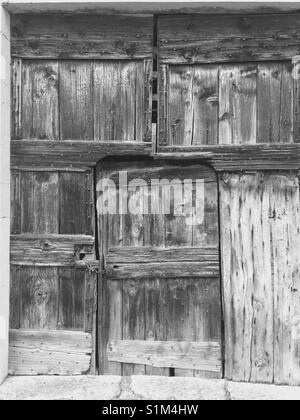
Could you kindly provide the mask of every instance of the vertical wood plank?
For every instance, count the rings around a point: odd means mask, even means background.
[[[59,268],[59,325],[61,329],[80,330],[84,330],[85,296],[85,269],[79,269],[69,268]]]
[[[168,143],[168,87],[169,65],[160,65],[159,69],[158,82],[158,88],[159,92],[158,99],[158,144],[161,146],[166,146]]]
[[[11,220],[11,233],[13,234],[17,234],[21,233],[21,213],[20,190],[20,171],[14,170],[15,171],[11,171],[11,212],[10,216]]]
[[[12,134],[13,138],[17,140],[21,138],[22,110],[22,60],[18,59],[14,59],[12,62],[12,126]]]
[[[112,62],[108,61],[106,62],[95,62],[95,69],[94,78],[95,100],[94,116],[95,124],[95,138],[99,141],[136,141],[140,142],[144,141],[147,135],[150,142],[151,126],[149,121],[151,109],[151,70],[149,62]]]
[[[138,96],[140,90],[144,87],[144,108],[143,106],[144,112],[143,125],[139,124],[140,120],[137,114],[137,126],[138,124],[137,133],[137,140],[141,138],[146,142],[151,142],[153,137],[152,113],[152,109],[153,95],[152,91],[153,77],[153,60],[145,60],[143,74],[139,70],[138,75],[139,75],[138,79],[140,83],[140,88],[138,85],[137,92]],[[137,104],[139,101],[137,98]]]
[[[22,86],[21,99],[22,97],[21,104],[21,124],[20,135],[22,139],[33,139],[33,91],[34,89],[33,84],[34,66],[26,65],[22,65],[22,76],[21,80]]]
[[[59,214],[58,191],[58,173],[37,172],[33,174],[34,188],[34,201],[33,208],[34,210],[31,216],[33,217],[33,233],[59,233]]]
[[[93,215],[90,209],[93,202],[93,194],[90,175],[89,174],[72,172],[61,172],[59,178],[59,184],[60,188],[59,193],[60,198],[59,201],[60,210],[59,231],[62,234],[82,234],[93,235]]]
[[[34,177],[32,172],[20,172],[20,202],[21,206],[20,210],[21,228],[21,233],[34,233],[34,202]]]
[[[273,285],[271,265],[271,257],[269,219],[269,204],[270,196],[263,174],[258,173],[254,175],[225,174],[220,182],[221,194],[221,247],[223,288],[225,307],[224,317],[225,327],[226,363],[226,378],[239,381],[269,382],[273,382],[273,338],[274,334],[273,325]]]
[[[194,99],[193,102],[194,106],[193,113],[193,131],[192,145],[209,145],[218,143],[218,105],[219,101],[218,96],[219,71],[218,66],[196,66],[194,71],[193,90]]]
[[[58,277],[57,268],[39,267],[22,267],[20,286],[21,286],[20,291],[21,300],[20,309],[20,327],[27,329],[57,329],[58,309]]]
[[[287,175],[285,176],[273,176],[272,181],[270,199],[272,246],[274,277],[274,328],[275,332],[274,345],[274,379],[276,384],[300,385],[300,287],[300,279],[299,275],[300,265],[300,258],[299,254],[300,244],[300,218],[299,185],[298,179],[295,174]]]
[[[257,106],[256,102],[257,82],[257,67],[254,65],[222,65],[220,68],[219,93],[219,144],[226,144],[256,143],[256,124]]]
[[[9,329],[20,329],[20,266],[11,265],[10,270],[10,308]]]
[[[123,283],[123,312],[122,316],[123,326],[123,339],[132,340],[136,339],[145,340],[145,285],[144,281],[124,280]],[[145,375],[145,365],[128,364],[124,363],[123,366],[123,375],[128,376],[140,374]]]
[[[93,119],[94,110],[93,106],[94,102],[93,90],[93,62],[83,61],[61,61],[59,65],[59,72],[60,76],[59,80],[60,116],[60,136],[62,140],[94,140]]]
[[[188,146],[192,144],[193,134],[193,105],[194,107],[193,93],[194,67],[189,66],[178,66],[170,68],[169,74],[168,99],[168,136],[170,145],[186,145]]]
[[[33,110],[33,117],[32,138],[38,139],[57,140],[59,139],[59,124],[58,111],[59,107],[58,100],[58,62],[45,61],[47,62],[40,62],[32,65],[34,70],[33,77],[33,100],[32,104]]]
[[[257,111],[257,143],[285,143],[293,141],[293,83],[291,73],[289,66],[284,63],[263,63],[258,65]]]

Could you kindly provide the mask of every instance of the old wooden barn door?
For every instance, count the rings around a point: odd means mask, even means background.
[[[130,375],[135,374],[181,375],[215,377],[221,377],[221,308],[219,262],[218,205],[217,183],[214,171],[207,167],[199,165],[180,166],[173,163],[145,161],[135,162],[110,162],[98,165],[97,178],[100,251],[103,267],[102,290],[103,314],[99,339],[100,369],[102,373]]]

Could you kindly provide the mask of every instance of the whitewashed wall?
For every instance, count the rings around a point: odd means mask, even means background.
[[[9,222],[10,202],[10,173],[9,169],[10,159],[10,29],[9,14],[0,6],[1,17],[0,26],[1,41],[0,48],[0,55],[1,59],[0,68],[1,90],[0,89],[1,107],[0,128],[1,132],[0,145],[0,253],[1,257],[0,278],[0,383],[4,380],[7,375],[8,365],[8,330],[9,308],[9,236],[10,226]]]

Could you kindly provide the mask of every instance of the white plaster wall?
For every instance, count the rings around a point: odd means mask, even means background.
[[[10,22],[9,15],[0,4],[0,34],[1,38],[0,45],[0,97],[1,101],[0,118],[0,210],[0,253],[1,257],[0,274],[0,383],[4,380],[7,375],[8,367],[8,332],[9,310],[9,244],[10,224],[9,220],[10,216],[10,172],[9,168],[10,164]]]

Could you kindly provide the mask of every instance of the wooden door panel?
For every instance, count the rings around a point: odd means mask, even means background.
[[[115,183],[116,191],[111,183],[104,198],[104,190],[98,191],[98,208],[100,248],[105,274],[102,279],[101,296],[102,305],[109,305],[100,317],[106,326],[100,330],[99,355],[103,373],[129,375],[133,374],[194,375],[220,377],[222,372],[221,341],[221,307],[219,267],[217,182],[213,170],[199,165],[171,165],[166,162],[139,161],[135,162],[116,162],[112,171],[108,162],[98,166],[97,182],[107,178]],[[116,214],[102,214],[101,207],[114,192],[126,189],[119,177],[121,172],[127,172],[127,180],[130,186],[138,178],[144,181],[140,189],[132,188],[126,199],[118,198]],[[175,190],[167,190],[162,180],[174,180]],[[187,215],[181,213],[177,208],[186,205]],[[193,214],[190,209],[198,205],[199,213]],[[136,215],[129,211],[133,202]],[[170,208],[170,214],[164,214],[164,207]],[[121,214],[128,204],[128,214]],[[192,189],[190,196],[183,187]],[[183,184],[183,180],[194,181]]]

